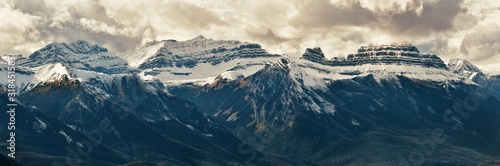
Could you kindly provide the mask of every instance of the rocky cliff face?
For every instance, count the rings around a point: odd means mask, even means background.
[[[102,47],[82,41],[49,44],[26,59],[21,59],[15,82],[26,84],[19,96],[18,116],[24,118],[19,124],[20,147],[27,147],[19,161],[27,165],[50,165],[55,160],[74,160],[82,163],[69,165],[143,165],[142,161],[158,162],[162,165],[404,165],[402,160],[411,160],[414,154],[426,156],[420,165],[476,165],[480,163],[498,163],[498,157],[500,101],[491,95],[497,90],[500,77],[486,75],[468,62],[457,60],[447,66],[435,55],[420,53],[416,47],[408,45],[365,46],[347,57],[328,60],[320,48],[307,49],[300,61],[268,53],[257,44],[226,40],[214,40],[199,36],[187,41],[166,40],[148,43],[134,55],[125,57],[132,67]],[[90,148],[94,150],[80,159],[66,158],[66,147],[79,150]],[[0,79],[0,110],[7,110],[7,81]],[[94,144],[86,131],[102,130],[100,145]],[[438,128],[446,139],[427,144],[436,132]],[[8,65],[0,60],[0,75],[8,73]],[[101,122],[111,125],[104,131],[101,127]],[[8,119],[0,117],[0,124],[6,124]],[[0,133],[5,133],[8,128],[0,128]],[[110,61],[117,65],[102,65]],[[477,102],[477,107],[466,106]],[[127,70],[120,70],[120,66],[125,66]]]
[[[441,164],[443,160],[466,165],[483,160],[488,160],[486,155],[480,155],[494,149],[489,148],[498,141],[495,136],[499,131],[494,127],[500,123],[492,118],[500,115],[493,107],[499,106],[498,101],[486,93],[487,91],[476,85],[462,82],[450,82],[426,81],[393,74],[367,74],[357,75],[351,78],[325,74],[328,70],[319,70],[303,67],[299,63],[283,58],[275,62],[270,63],[251,76],[230,81],[219,81],[203,86],[181,87],[168,87],[170,93],[192,101],[202,110],[239,138],[257,150],[305,162],[309,165],[355,165],[360,163],[364,165],[375,162],[384,165],[401,165],[400,159],[404,160],[420,146],[414,142],[429,138],[436,128],[442,129],[449,139],[434,145],[441,148],[425,158],[423,165]],[[452,108],[468,97],[478,99],[477,111],[473,113],[466,119],[460,119],[464,129],[453,130],[450,126],[450,120],[442,117],[448,115],[447,111],[459,112],[461,108]],[[462,160],[448,155],[453,153],[468,154]],[[321,73],[331,79],[337,77],[337,80],[322,80]],[[471,144],[477,144],[486,148],[477,148]],[[391,65],[377,65],[385,68]],[[477,155],[478,159],[468,158]]]
[[[169,40],[155,41],[149,43],[138,51],[138,54],[125,57],[131,66],[140,68],[141,69],[149,69],[161,67],[183,67],[191,68],[200,63],[209,63],[213,65],[216,65],[222,62],[226,62],[238,58],[246,58],[267,57],[280,56],[278,55],[270,54],[262,48],[259,44],[229,40],[218,40],[208,39],[200,35],[190,40],[184,41]]]
[[[245,76],[253,74],[258,70],[264,67],[267,61],[274,61],[282,56],[269,53],[258,44],[233,40],[218,40],[208,39],[200,35],[192,39],[184,41],[169,40],[155,41],[151,42],[140,48],[136,54],[130,55],[125,57],[131,66],[141,72],[141,76],[148,81],[159,80],[166,85],[193,84],[205,84],[211,82],[215,78],[226,72],[238,72]]]
[[[500,99],[500,76],[498,75],[490,75],[486,74],[482,71],[476,66],[468,61],[464,59],[451,59],[448,64],[447,66],[448,70],[458,75],[461,79],[465,80],[469,80],[474,82],[479,85],[491,91],[491,93],[495,96]]]
[[[307,48],[305,53],[302,56],[302,58],[308,60],[316,62],[320,62],[325,61],[325,57],[323,52],[322,52],[321,48],[317,47],[313,48]]]
[[[369,46],[363,46],[359,49],[357,53],[353,54],[349,54],[345,59],[339,59],[335,58],[331,60],[326,60],[323,53],[322,53],[320,48],[308,49],[306,51],[303,55],[302,58],[307,60],[326,65],[333,66],[354,66],[366,64],[387,64],[410,65],[422,66],[426,67],[442,69],[446,69],[446,66],[442,60],[437,56],[433,54],[424,54],[420,53],[418,49],[411,45],[379,45],[377,46],[371,45]]]
[[[128,72],[128,64],[122,59],[110,52],[105,48],[95,44],[92,44],[83,40],[79,40],[69,43],[52,43],[39,50],[36,51],[26,59],[22,59],[17,62],[24,67],[38,67],[46,64],[59,63],[75,68],[84,70],[110,74],[123,73]]]

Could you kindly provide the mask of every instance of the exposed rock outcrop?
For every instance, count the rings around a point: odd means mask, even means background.
[[[335,66],[353,66],[367,64],[391,64],[412,65],[416,65],[435,68],[446,69],[446,66],[442,60],[437,56],[433,54],[424,54],[420,53],[418,49],[411,45],[371,45],[369,46],[363,46],[359,49],[357,53],[353,54],[349,54],[345,59],[336,59],[328,60],[324,58],[324,54],[322,53],[320,48],[308,49],[306,51],[303,55],[302,58],[307,60],[326,65]]]

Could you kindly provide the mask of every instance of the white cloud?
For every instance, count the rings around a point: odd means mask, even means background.
[[[462,42],[461,48],[461,52],[465,54],[468,59],[475,61],[489,63],[494,62],[498,62],[500,59],[500,26],[497,24],[490,24],[488,25],[479,27],[473,32],[466,35],[465,36]]]
[[[0,28],[0,38],[3,40],[0,40],[0,52],[13,51],[8,53],[14,53],[21,50],[15,46],[27,41],[33,40],[37,40],[39,36],[39,32],[35,29],[35,24],[40,21],[41,18],[24,13],[20,10],[12,8],[11,4],[5,3],[0,3],[0,19],[2,22]]]
[[[345,55],[356,51],[359,46],[372,43],[377,44],[400,43],[409,42],[419,46],[422,51],[436,53],[447,59],[460,56],[472,59],[479,62],[479,58],[493,57],[492,55],[474,56],[468,54],[489,54],[478,49],[483,46],[471,44],[467,41],[474,40],[467,34],[476,34],[489,24],[499,24],[500,6],[499,2],[467,0],[360,0],[351,1],[341,0],[292,1],[284,0],[266,1],[262,0],[248,1],[220,0],[216,3],[202,0],[153,0],[146,3],[138,1],[95,0],[89,1],[69,0],[65,1],[47,0],[34,1],[23,0],[0,2],[0,19],[4,20],[4,25],[0,26],[0,37],[7,40],[0,41],[0,54],[19,52],[26,55],[52,41],[65,42],[82,39],[103,45],[119,55],[131,53],[141,45],[152,40],[172,39],[185,40],[201,34],[213,39],[231,39],[261,43],[270,52],[287,54],[297,58],[308,47],[322,47],[327,57]],[[467,51],[460,50],[463,44]]]

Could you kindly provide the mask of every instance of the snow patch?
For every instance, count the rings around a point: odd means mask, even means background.
[[[65,131],[60,130],[59,133],[59,134],[63,135],[66,139],[67,143],[71,143],[73,141],[71,137],[64,132]]]
[[[76,127],[72,125],[65,125],[67,126],[73,130],[76,130]]]
[[[144,120],[150,123],[158,123],[156,121],[145,117],[143,117]]]
[[[357,120],[353,118],[351,121],[351,124],[356,126],[360,126],[360,124]]]
[[[228,71],[223,73],[222,72],[221,76],[223,79],[234,80],[241,78],[242,78],[245,76],[239,72],[232,71]]]
[[[47,126],[46,123],[45,123],[39,119],[38,118],[34,118],[38,121],[37,122],[33,122],[33,127],[38,133],[42,133],[42,131],[46,129]]]
[[[194,131],[195,130],[194,127],[188,124],[189,125],[185,125],[185,126]]]
[[[226,121],[230,122],[228,121],[235,121],[239,118],[237,114],[239,113],[237,112],[232,113],[226,120]]]
[[[48,82],[54,81],[51,79],[57,78],[55,79],[62,77],[60,76],[67,75],[69,79],[70,78],[71,78],[68,71],[67,70],[61,63],[55,63],[57,64],[52,64],[41,66],[37,68],[36,69],[36,73],[34,79],[35,82],[43,82],[50,81]]]
[[[390,75],[403,76],[416,79],[428,81],[446,82],[449,81],[459,81],[461,80],[458,75],[446,70],[434,68],[430,68],[416,65],[407,65],[385,64],[366,64],[355,66],[332,66],[324,65],[300,59],[296,62],[304,67],[310,69],[307,71],[316,70],[315,75],[319,75],[321,77],[328,77],[328,79],[336,80],[341,79],[348,79],[365,74]],[[344,75],[345,76],[335,77],[340,75]]]
[[[155,43],[139,49],[138,52],[138,53],[129,55],[124,57],[124,58],[128,63],[131,67],[137,67],[144,63],[149,59],[154,56],[157,52],[164,44],[165,43],[160,42],[156,42],[158,43]]]
[[[222,62],[213,66],[211,63],[197,63],[197,65],[191,68],[188,68],[184,66],[180,67],[166,67],[150,69],[146,69],[139,74],[140,77],[147,81],[152,81],[158,78],[166,86],[174,86],[186,84],[200,85],[204,85],[208,84],[213,83],[216,77],[222,75],[227,78],[242,77],[240,76],[247,77],[255,73],[260,70],[265,66],[267,62],[275,61],[279,58],[275,57],[266,57],[268,58],[261,57],[263,58],[246,58],[234,59],[226,62]]]
[[[81,142],[76,142],[76,144],[79,148],[83,148],[85,146],[80,143]]]
[[[171,119],[165,115],[164,115],[162,116],[165,121],[169,121]]]

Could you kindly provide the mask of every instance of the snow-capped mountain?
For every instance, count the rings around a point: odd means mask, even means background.
[[[448,64],[447,66],[448,70],[452,71],[452,72],[460,75],[466,78],[470,78],[472,76],[476,74],[482,73],[482,71],[477,67],[471,63],[464,59],[451,59]]]
[[[131,66],[137,68],[141,71],[141,76],[146,80],[151,81],[157,79],[161,80],[165,85],[193,84],[206,84],[211,82],[218,76],[227,72],[237,73],[248,76],[263,68],[266,62],[278,60],[281,55],[271,54],[261,48],[259,44],[235,41],[233,40],[218,40],[208,39],[200,35],[190,40],[185,41],[167,40],[151,42],[139,49],[137,54],[130,55],[125,57]]]
[[[367,74],[390,75],[398,75],[422,80],[443,82],[450,81],[460,81],[459,76],[446,70],[446,66],[440,58],[432,54],[421,54],[416,47],[409,45],[386,45],[376,46],[372,45],[361,47],[356,54],[350,54],[345,58],[335,58],[330,60],[326,59],[320,48],[316,48],[312,49],[308,48],[299,61],[304,69],[312,74],[330,79],[343,78]]]
[[[242,140],[261,151],[283,156],[320,165],[334,165],[356,161],[363,164],[375,162],[387,165],[394,165],[400,162],[397,155],[409,155],[411,150],[420,148],[413,142],[429,137],[435,128],[442,128],[453,142],[440,142],[440,150],[433,155],[426,158],[425,163],[439,163],[444,160],[452,160],[456,163],[469,164],[489,159],[487,155],[495,149],[478,148],[470,144],[480,144],[485,147],[490,146],[499,140],[494,135],[500,131],[492,126],[499,125],[494,117],[499,117],[500,113],[493,108],[500,106],[500,102],[479,86],[458,81],[443,82],[420,80],[401,75],[387,74],[362,74],[348,78],[327,80],[313,75],[301,68],[299,63],[284,58],[266,66],[251,76],[234,80],[220,80],[203,86],[181,87],[168,87],[171,93],[191,101]],[[464,130],[455,130],[450,127],[451,121],[442,119],[448,109],[459,111],[451,106],[471,96],[478,99],[481,112],[476,112],[465,120],[459,122],[464,124]],[[448,153],[462,153],[475,156],[482,159],[465,157],[461,159],[449,158]],[[398,144],[387,143],[388,139]],[[365,155],[354,155],[361,153]]]
[[[441,128],[453,141],[439,142],[441,149],[431,156],[427,156],[424,164],[435,164],[447,160],[466,165],[488,160],[489,156],[496,149],[487,148],[500,140],[495,136],[500,131],[492,126],[499,125],[496,119],[500,114],[495,108],[500,106],[500,101],[491,95],[489,90],[448,70],[446,66],[439,57],[429,54],[420,54],[414,46],[376,46],[362,47],[358,52],[343,59],[327,60],[320,48],[307,49],[300,61],[283,58],[273,62],[269,62],[266,66],[250,76],[228,79],[219,78],[212,82],[204,85],[193,85],[189,87],[175,86],[167,86],[169,92],[192,102],[243,141],[261,151],[304,161],[312,165],[336,165],[349,163],[366,164],[375,162],[384,165],[400,165],[401,156],[387,154],[409,155],[413,152],[406,150],[420,148],[413,142],[426,138],[433,133],[434,128]],[[446,118],[448,108],[452,113],[460,111],[456,104],[471,98],[478,99],[479,110],[466,118],[454,116]],[[465,157],[460,159],[446,155],[451,153],[467,154],[478,158]],[[456,130],[450,127],[451,122],[456,122],[459,117],[458,123],[463,125],[461,130]],[[398,144],[387,143],[389,139]],[[361,153],[365,155],[352,155]]]
[[[80,40],[69,43],[52,43],[25,58],[17,55],[18,63],[16,79],[19,90],[20,116],[26,117],[19,133],[24,138],[35,136],[41,140],[24,139],[28,148],[21,162],[28,165],[40,158],[52,158],[56,161],[63,161],[68,147],[79,150],[96,141],[86,135],[95,129],[102,130],[100,143],[89,145],[95,150],[86,155],[67,159],[73,162],[90,165],[152,164],[146,161],[167,165],[363,165],[375,163],[381,165],[398,165],[419,148],[422,140],[432,139],[437,129],[446,136],[443,140],[434,141],[432,155],[427,155],[423,165],[448,164],[473,165],[498,162],[495,157],[500,155],[495,147],[500,142],[498,129],[500,114],[495,108],[500,108],[499,77],[485,74],[472,64],[463,60],[451,60],[447,67],[440,58],[432,54],[422,54],[416,47],[409,45],[373,45],[360,47],[359,51],[344,58],[327,59],[321,48],[308,48],[300,59],[269,53],[258,44],[227,40],[214,40],[200,36],[186,41],[167,40],[150,42],[133,54],[120,58],[103,47]],[[0,80],[0,98],[5,98],[8,81]],[[0,73],[7,74],[8,65],[4,59],[0,64]],[[111,128],[102,129],[102,123],[111,124]],[[468,106],[471,100],[477,107]]]
[[[128,65],[124,60],[110,52],[104,47],[81,40],[77,40],[69,43],[52,43],[36,51],[27,58],[17,55],[6,55],[2,57],[3,63],[0,61],[0,73],[7,74],[8,70],[7,57],[14,57],[16,61],[16,84],[19,92],[23,93],[28,91],[32,88],[42,83],[58,80],[63,77],[71,78],[80,81],[84,81],[93,79],[108,80],[115,76],[132,75]],[[7,80],[1,79],[0,85],[8,85]]]
[[[229,61],[235,58],[251,58],[260,57],[279,56],[267,53],[259,44],[235,41],[236,40],[218,40],[208,39],[201,35],[200,35],[190,40],[184,41],[168,40],[154,41],[147,44],[138,50],[138,54],[135,54],[124,57],[132,67],[138,67],[144,69],[167,67],[185,67],[190,68],[197,65],[199,63],[209,63],[213,65]]]
[[[117,76],[106,82],[95,79],[87,80],[83,82],[67,77],[51,82],[45,82],[22,94],[18,99],[26,105],[31,105],[42,111],[45,115],[55,119],[69,127],[75,132],[84,134],[89,131],[95,130],[97,125],[105,121],[113,125],[113,130],[108,132],[102,132],[102,145],[110,148],[118,152],[146,160],[155,161],[170,161],[177,160],[182,163],[191,164],[199,163],[203,160],[210,160],[214,163],[224,164],[233,162],[238,163],[244,160],[237,152],[237,148],[240,142],[224,129],[197,110],[195,106],[181,99],[168,95],[160,89],[156,89],[136,76]],[[143,142],[143,138],[148,138],[148,142]],[[141,153],[148,150],[148,153]],[[159,157],[150,157],[154,155]]]
[[[83,142],[95,142],[95,140],[86,140],[86,133],[97,129],[104,122],[112,124],[113,129],[102,133],[102,143],[89,145],[93,148],[105,148],[80,157],[85,160],[77,159],[70,161],[82,164],[99,163],[106,165],[123,164],[145,160],[162,163],[167,165],[176,164],[202,165],[209,164],[224,165],[229,164],[238,165],[244,163],[247,155],[239,152],[238,148],[250,148],[240,141],[225,129],[198,110],[193,104],[165,92],[160,85],[146,83],[142,78],[115,65],[103,66],[98,69],[80,66],[84,64],[99,64],[99,60],[108,61],[117,60],[116,64],[127,64],[117,57],[110,58],[107,49],[81,41],[77,41],[70,44],[51,44],[33,54],[26,60],[21,60],[22,64],[17,70],[18,81],[20,92],[18,97],[20,106],[28,108],[26,112],[37,112],[25,123],[34,124],[33,129],[29,129],[20,135],[44,135],[42,137],[56,137],[67,141],[61,141],[53,151],[43,152],[44,145],[39,143],[29,144],[34,150],[26,151],[37,155],[20,157],[27,165],[36,160],[38,155],[45,155],[50,156],[58,160],[66,154],[64,149],[66,144],[72,144],[73,149],[89,148]],[[255,152],[253,163],[259,163],[263,164],[273,161],[280,163],[282,159],[261,155]],[[0,89],[5,97],[7,82],[1,82]],[[7,72],[7,64],[2,64],[2,72]],[[47,128],[55,132],[48,132],[39,128]],[[34,61],[35,57],[41,62]],[[224,74],[229,77],[233,74]],[[58,126],[52,126],[55,122]]]
[[[464,80],[469,80],[474,82],[490,90],[493,94],[495,96],[500,99],[500,75],[492,75],[486,74],[473,64],[464,59],[451,59],[448,64],[447,66],[449,71],[450,71],[456,74],[461,78]]]
[[[44,111],[40,110],[34,106],[26,106],[21,103],[17,103],[16,112],[16,118],[23,119],[16,121],[16,149],[23,149],[16,151],[16,160],[24,165],[50,165],[59,163],[61,165],[113,165],[113,163],[125,163],[134,161],[132,156],[118,152],[106,146],[100,146],[96,144],[95,138],[93,139],[86,134],[74,130],[69,126],[52,117],[48,116]],[[0,108],[4,110],[10,109],[7,106],[7,94],[0,89]],[[87,151],[82,155],[81,150],[84,148],[92,148],[92,151]],[[8,123],[8,118],[0,118],[0,123]],[[8,133],[7,127],[2,127],[0,130],[3,133]],[[6,150],[2,149],[1,152],[6,155]],[[1,139],[8,139],[4,134]],[[69,158],[68,153],[74,156]]]
[[[19,60],[19,65],[25,67],[38,67],[47,64],[60,63],[73,68],[104,73],[110,74],[123,73],[129,73],[128,64],[122,59],[110,52],[105,48],[88,42],[83,40],[79,40],[69,43],[52,43],[37,51],[32,54],[26,59]]]
[[[318,63],[331,66],[357,66],[367,64],[388,64],[411,65],[422,66],[441,69],[445,69],[447,67],[440,58],[435,55],[431,54],[424,54],[420,53],[418,49],[411,45],[371,45],[369,46],[363,46],[359,49],[357,53],[353,54],[349,54],[345,59],[341,59],[335,58],[331,60],[327,60],[322,52],[320,48],[316,48],[312,49],[308,48],[302,57],[302,58]]]

